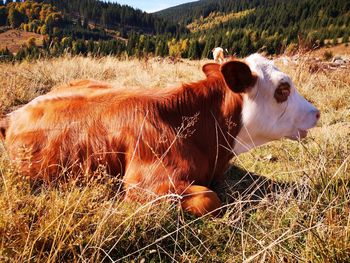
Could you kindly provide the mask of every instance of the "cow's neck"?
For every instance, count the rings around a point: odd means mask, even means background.
[[[211,146],[210,151],[208,155],[212,161],[215,160],[214,164],[211,165],[215,168],[210,179],[210,182],[218,180],[222,177],[226,169],[228,168],[230,160],[234,157],[234,147],[236,143],[236,137],[239,133],[242,126],[241,122],[242,106],[243,100],[241,95],[233,92],[227,88],[223,82],[221,88],[222,92],[222,98],[220,104],[220,109],[216,113],[215,117],[216,127],[215,129],[217,138],[214,145]],[[210,122],[214,119],[212,118],[208,121]]]
[[[243,126],[236,138],[236,142],[234,147],[234,151],[235,155],[238,155],[246,152],[254,148],[264,144],[270,141],[265,138],[262,138],[254,135],[254,133],[250,132],[249,133],[249,129]]]
[[[221,113],[223,117],[222,129],[225,131],[225,139],[228,143],[233,155],[233,149],[236,143],[235,139],[241,130],[242,128],[242,112],[243,100],[241,95],[233,92],[225,87],[225,96],[221,108]]]

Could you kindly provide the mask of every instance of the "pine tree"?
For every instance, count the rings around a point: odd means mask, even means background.
[[[200,46],[198,40],[192,40],[190,43],[190,45],[188,57],[191,59],[199,59],[201,57]]]
[[[0,26],[2,26],[6,25],[7,21],[7,16],[8,16],[7,12],[7,8],[4,6],[0,6]]]
[[[342,43],[348,43],[349,41],[349,33],[347,32],[343,35],[342,39]]]
[[[209,58],[212,50],[214,47],[214,40],[211,36],[206,42],[205,47],[202,54],[202,58]]]
[[[13,28],[17,28],[23,23],[26,21],[25,16],[15,8],[13,7],[11,8],[10,8],[8,16],[8,21],[11,27]]]

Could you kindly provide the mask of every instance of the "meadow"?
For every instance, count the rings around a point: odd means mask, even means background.
[[[163,197],[146,204],[122,202],[123,193],[116,188],[119,179],[107,175],[102,168],[97,179],[67,182],[54,187],[45,185],[35,186],[11,166],[2,142],[0,144],[0,262],[350,262],[350,69],[326,70],[310,73],[306,53],[296,65],[279,65],[285,72],[289,73],[300,92],[321,110],[321,120],[304,141],[296,142],[287,139],[270,143],[233,159],[225,181],[215,186],[224,204],[223,214],[217,218],[208,217],[196,218],[181,211],[175,196],[170,203]],[[54,86],[71,80],[88,78],[106,81],[116,86],[159,88],[205,78],[200,67],[208,61],[195,61],[183,60],[175,63],[169,59],[152,59],[146,60],[106,58],[65,57],[17,64],[0,64],[0,113],[5,114],[36,97],[47,92]]]

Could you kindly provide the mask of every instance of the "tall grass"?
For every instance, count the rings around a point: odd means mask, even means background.
[[[348,70],[308,73],[307,64],[302,61],[296,66],[283,68],[289,73],[301,92],[322,111],[320,126],[312,130],[308,138],[300,143],[286,140],[271,143],[242,155],[232,161],[233,167],[228,171],[226,181],[215,187],[223,201],[224,207],[222,216],[218,218],[195,218],[180,211],[177,197],[162,198],[146,204],[122,202],[122,191],[116,191],[117,179],[109,177],[101,170],[99,180],[79,182],[73,181],[53,187],[35,185],[22,176],[10,165],[6,152],[0,143],[0,261],[7,262],[103,262],[161,262],[350,262],[350,175],[349,171],[350,139],[350,82]],[[174,64],[169,61],[140,61],[132,60],[120,61],[110,57],[99,59],[75,57],[11,65],[0,63],[0,110],[4,113],[50,90],[53,86],[76,78],[90,78],[107,81],[119,86],[139,86],[160,88],[166,85],[198,80],[204,77],[199,68],[204,62],[193,62],[185,61]]]

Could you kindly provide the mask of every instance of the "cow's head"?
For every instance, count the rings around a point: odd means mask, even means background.
[[[243,61],[234,60],[226,63],[221,66],[221,72],[225,80],[228,87],[235,92],[241,93],[243,98],[242,121],[242,128],[236,139],[234,151],[238,154],[265,143],[285,137],[295,140],[306,137],[308,129],[314,127],[320,117],[320,113],[315,107],[299,94],[289,76],[281,71],[269,60],[258,54],[255,54],[250,56]]]

